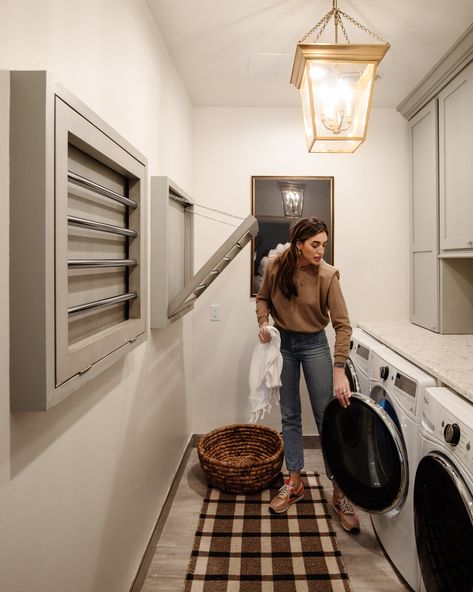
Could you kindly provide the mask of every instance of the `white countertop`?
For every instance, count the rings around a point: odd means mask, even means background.
[[[458,392],[466,398],[473,401],[473,335],[441,335],[419,327],[407,321],[387,321],[371,322],[358,322],[359,327],[384,344],[426,371],[447,386]]]

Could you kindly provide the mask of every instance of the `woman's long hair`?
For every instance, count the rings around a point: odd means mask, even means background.
[[[312,237],[322,232],[328,233],[327,225],[321,220],[314,217],[308,217],[300,220],[293,226],[290,232],[290,247],[279,256],[277,260],[279,264],[275,281],[286,298],[291,299],[293,296],[298,297],[298,290],[294,278],[298,260],[298,256],[297,241],[303,242]]]

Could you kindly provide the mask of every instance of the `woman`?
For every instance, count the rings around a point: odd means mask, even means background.
[[[327,225],[321,220],[312,217],[299,220],[290,231],[290,247],[277,257],[269,261],[256,301],[256,310],[259,327],[259,338],[262,343],[270,341],[271,337],[267,328],[270,314],[281,335],[281,351],[283,359],[283,367],[281,377],[280,402],[285,460],[290,477],[270,503],[270,510],[277,513],[285,512],[291,504],[302,499],[305,489],[300,475],[304,464],[302,437],[301,406],[299,387],[300,370],[302,366],[317,427],[320,433],[325,408],[334,395],[343,407],[349,406],[350,387],[344,369],[348,355],[350,338],[352,331],[345,302],[340,288],[338,271],[323,261],[328,235]],[[351,504],[334,481],[332,503],[344,529],[348,531],[359,530],[359,521]],[[333,365],[324,329],[331,319],[336,335]]]

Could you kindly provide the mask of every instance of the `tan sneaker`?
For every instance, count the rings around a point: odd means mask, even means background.
[[[292,504],[301,500],[304,496],[304,483],[301,481],[296,491],[294,486],[290,485],[288,479],[280,489],[279,492],[271,501],[269,505],[270,512],[279,513],[285,513]]]
[[[340,519],[341,525],[347,532],[358,531],[360,530],[360,525],[359,520],[351,503],[344,495],[338,498],[333,495],[332,500],[333,507],[335,511],[338,515]]]

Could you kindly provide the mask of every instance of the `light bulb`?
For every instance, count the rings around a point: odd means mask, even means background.
[[[322,79],[326,77],[328,73],[327,69],[323,67],[319,66],[321,65],[312,64],[310,68],[310,77],[312,81],[317,81]]]

